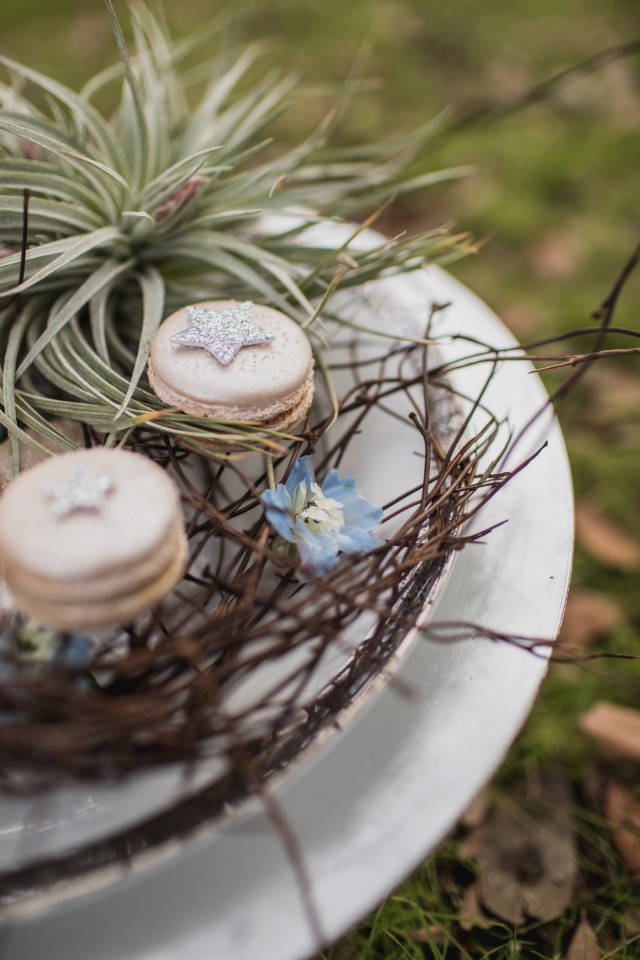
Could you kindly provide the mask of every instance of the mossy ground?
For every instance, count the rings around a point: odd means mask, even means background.
[[[591,312],[601,303],[639,238],[638,172],[640,165],[640,54],[576,80],[544,101],[493,122],[470,124],[434,141],[430,167],[473,164],[476,174],[458,183],[438,186],[394,207],[392,225],[413,228],[453,220],[486,242],[477,256],[455,265],[454,272],[490,303],[523,342],[590,324]],[[376,138],[409,130],[448,106],[458,119],[518,97],[553,74],[604,49],[640,37],[640,7],[635,0],[493,0],[490,4],[469,0],[354,0],[350,4],[333,0],[266,0],[256,3],[236,29],[248,37],[268,35],[276,53],[270,59],[301,74],[316,96],[282,120],[279,132],[284,139],[297,139],[312,114],[327,110],[365,45],[368,52],[360,73],[373,82],[355,100],[341,133],[345,141]],[[640,941],[627,920],[630,906],[640,903],[640,891],[613,849],[590,788],[593,750],[577,728],[577,718],[599,698],[637,706],[640,668],[622,661],[588,670],[572,666],[554,666],[529,721],[491,789],[500,794],[518,774],[561,762],[576,786],[576,827],[598,855],[582,864],[586,881],[579,899],[554,924],[460,930],[460,895],[473,877],[474,866],[458,857],[455,836],[391,898],[326,956],[334,960],[360,960],[438,957],[562,957],[580,915],[588,916],[599,937],[602,957],[640,957]],[[577,497],[587,499],[640,543],[640,366],[636,357],[611,362],[589,375],[560,412],[574,470]],[[0,45],[9,53],[71,82],[81,81],[114,56],[108,20],[98,0],[4,0],[0,8]],[[604,567],[578,545],[573,585],[616,597],[624,616],[600,648],[640,654],[640,595],[638,574]],[[178,29],[186,31],[212,14],[206,0],[182,0],[177,11],[167,4]],[[639,329],[640,271],[628,286],[615,318],[619,325]],[[637,771],[623,771],[633,788],[640,787]]]

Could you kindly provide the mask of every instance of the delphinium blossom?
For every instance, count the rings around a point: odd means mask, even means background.
[[[369,502],[357,491],[354,478],[339,478],[337,470],[331,470],[321,485],[316,482],[310,456],[304,456],[296,461],[287,480],[262,495],[267,519],[278,535],[274,544],[275,549],[298,561],[302,573],[307,576],[322,576],[339,562],[340,554],[354,555],[367,553],[381,545],[384,541],[372,531],[381,523],[383,510]]]
[[[76,632],[60,632],[18,612],[0,614],[0,680],[10,677],[15,670],[35,671],[45,669],[50,666],[81,670],[89,663],[95,650],[95,640]]]

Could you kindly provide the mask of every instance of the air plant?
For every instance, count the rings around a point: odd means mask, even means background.
[[[440,229],[379,244],[363,252],[331,248],[302,235],[314,224],[379,208],[389,197],[460,174],[458,170],[419,173],[422,153],[439,120],[395,141],[363,147],[331,148],[330,137],[342,111],[336,109],[303,143],[277,153],[265,131],[289,104],[296,81],[269,73],[253,84],[245,79],[262,51],[259,43],[233,54],[220,40],[215,52],[201,53],[202,37],[176,43],[143,5],[131,12],[134,51],[129,55],[112,3],[106,0],[120,56],[119,64],[96,75],[79,93],[2,55],[0,63],[9,76],[0,86],[0,330],[4,354],[1,421],[11,434],[16,469],[20,439],[40,449],[44,440],[68,447],[74,444],[51,423],[55,417],[81,421],[113,443],[125,441],[140,424],[195,444],[234,432],[248,450],[274,443],[247,424],[223,424],[166,410],[150,390],[145,375],[150,341],[164,316],[183,305],[212,297],[252,300],[279,308],[315,332],[316,322],[336,286],[354,286],[387,273],[452,259],[469,249],[467,239]],[[113,114],[105,117],[95,102],[117,101]]]

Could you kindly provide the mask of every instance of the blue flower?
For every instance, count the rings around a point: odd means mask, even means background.
[[[0,711],[0,724],[20,722],[26,720],[30,711],[29,696],[15,689],[13,681],[21,677],[35,677],[45,674],[51,666],[66,668],[76,674],[72,679],[74,685],[80,689],[89,689],[91,681],[86,669],[94,654],[95,644],[89,637],[76,633],[61,633],[15,611],[0,618],[0,686],[13,687],[12,705]]]
[[[364,554],[378,547],[383,541],[371,532],[382,520],[383,512],[360,495],[352,478],[340,479],[336,470],[331,470],[321,486],[316,482],[310,456],[297,459],[285,484],[279,484],[262,495],[268,521],[278,534],[276,549],[298,559],[303,572],[312,575],[323,575],[337,563],[339,553],[352,554]]]
[[[0,659],[3,669],[0,673],[0,677],[6,675],[8,664],[12,660],[14,668],[27,670],[45,668],[50,664],[74,670],[83,669],[90,661],[94,652],[95,644],[89,637],[73,632],[62,633],[35,620],[16,612],[7,617],[0,630]]]

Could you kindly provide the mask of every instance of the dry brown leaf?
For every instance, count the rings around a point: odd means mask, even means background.
[[[625,571],[634,571],[640,569],[640,546],[623,530],[607,518],[592,504],[585,500],[580,500],[576,506],[576,539],[583,549],[604,566]]]
[[[342,945],[338,950],[334,957],[334,960],[355,960],[355,953],[347,945]]]
[[[586,919],[582,919],[573,936],[566,955],[566,960],[600,960],[601,954],[594,931]]]
[[[629,938],[638,936],[640,933],[640,906],[628,905],[623,909],[624,921],[624,935]]]
[[[484,825],[471,832],[459,845],[458,851],[461,857],[476,856],[481,867],[477,887],[481,904],[492,913],[509,923],[521,924],[529,917],[547,921],[561,914],[572,899],[577,873],[575,854],[575,837],[570,821],[571,791],[567,782],[546,774],[535,791],[524,783],[515,788],[511,795],[501,798],[490,818]]]
[[[580,729],[595,740],[602,755],[608,759],[627,761],[640,761],[640,711],[607,702],[602,701],[595,704],[579,721]]]
[[[560,232],[553,232],[547,234],[532,250],[529,257],[533,270],[539,277],[544,278],[564,279],[575,274],[580,265],[581,257],[581,252],[579,248],[579,239],[575,234]]]
[[[432,943],[439,945],[444,944],[445,937],[443,929],[439,925],[432,924],[425,928],[419,928],[406,932],[406,936],[415,942],[427,944]]]
[[[461,820],[461,824],[468,829],[476,828],[482,824],[487,818],[490,806],[490,793],[489,789],[485,789],[478,794],[467,809]]]
[[[610,781],[606,787],[603,802],[603,812],[609,822],[608,829],[611,842],[629,870],[634,874],[640,872],[640,804],[622,783],[615,781]]]
[[[484,913],[481,906],[477,889],[476,884],[471,884],[465,891],[459,911],[460,915],[460,926],[462,930],[469,931],[475,928],[488,929],[496,923]]]
[[[640,377],[624,370],[619,368],[614,369],[603,365],[596,365],[589,373],[589,387],[592,410],[599,422],[610,422],[631,417],[636,420],[640,407]]]
[[[607,634],[623,620],[623,610],[617,602],[608,596],[585,590],[572,590],[569,596],[562,626],[559,637],[559,643],[572,648],[583,649]]]

